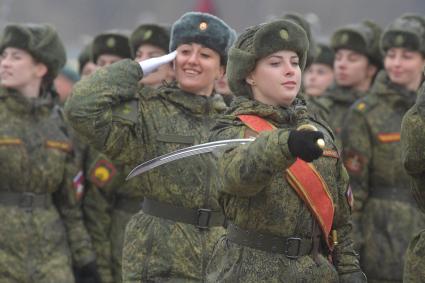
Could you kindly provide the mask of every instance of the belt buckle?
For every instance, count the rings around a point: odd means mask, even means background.
[[[197,210],[197,215],[196,224],[195,226],[199,229],[209,229],[209,224],[212,212],[212,210],[211,209],[207,209],[201,208]]]
[[[288,237],[285,242],[285,256],[290,259],[295,259],[299,258],[299,254],[301,247],[301,238],[297,237]],[[297,247],[295,255],[290,255],[289,253],[290,247],[290,243],[294,241],[297,242]]]
[[[31,211],[33,207],[35,195],[34,193],[24,192],[26,193],[22,193],[19,203],[19,206],[26,209],[27,211]]]

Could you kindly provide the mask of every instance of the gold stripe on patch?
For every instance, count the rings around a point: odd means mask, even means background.
[[[19,145],[23,144],[22,140],[18,138],[3,138],[1,139],[0,140],[0,145]]]
[[[378,134],[378,140],[383,143],[397,142],[400,141],[400,133],[381,133],[383,134]]]
[[[323,156],[337,158],[339,158],[339,155],[337,151],[330,149],[325,149],[323,152]]]
[[[46,141],[46,145],[48,148],[52,148],[61,150],[66,152],[70,152],[72,148],[71,144],[66,142],[56,141],[48,140]]]

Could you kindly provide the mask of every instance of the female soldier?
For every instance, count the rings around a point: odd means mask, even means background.
[[[213,140],[258,136],[253,142],[227,151],[218,158],[219,179],[222,183],[221,197],[228,222],[227,235],[218,242],[208,269],[208,282],[365,282],[365,278],[359,267],[350,238],[350,209],[347,197],[348,189],[348,178],[334,144],[332,135],[328,128],[309,118],[304,102],[298,98],[301,82],[301,72],[305,65],[308,42],[305,32],[297,25],[284,19],[246,29],[230,51],[227,72],[231,89],[238,96],[225,116],[220,119],[212,134]],[[305,129],[313,125],[321,131],[296,130],[301,126]],[[326,149],[321,149],[316,143],[320,138]],[[333,264],[328,260],[327,256],[333,257]]]
[[[72,267],[76,267],[78,276],[88,276],[98,282],[94,257],[88,234],[83,225],[77,197],[81,193],[82,183],[69,138],[64,134],[59,111],[55,104],[55,96],[51,91],[53,80],[66,60],[64,47],[55,30],[49,25],[12,24],[5,27],[0,43],[0,76],[1,80],[0,95],[0,176],[1,183],[0,196],[0,213],[2,221],[0,228],[0,272],[3,282],[74,282]]]
[[[415,232],[424,227],[425,220],[416,207],[409,191],[409,179],[402,167],[400,149],[400,128],[403,115],[414,104],[417,91],[423,79],[422,71],[425,65],[423,40],[425,33],[425,21],[423,17],[412,15],[403,15],[387,27],[381,39],[381,47],[384,53],[384,70],[378,74],[370,95],[358,101],[350,110],[343,133],[344,163],[350,176],[351,184],[356,200],[355,212],[353,216],[358,224],[356,229],[357,235],[355,239],[360,247],[361,263],[370,282],[402,282],[404,255],[409,242]]]
[[[172,25],[170,46],[171,54],[146,60],[140,63],[130,60],[123,60],[101,70],[76,85],[74,94],[66,106],[66,113],[73,126],[97,148],[107,154],[113,160],[121,161],[132,165],[189,145],[201,143],[207,140],[210,127],[217,112],[224,109],[224,101],[218,103],[213,95],[214,80],[223,75],[227,51],[232,42],[234,31],[220,19],[208,14],[191,12],[184,15]],[[210,159],[200,156],[190,162],[178,161],[145,174],[139,180],[144,197],[143,210],[132,218],[127,226],[123,254],[123,282],[203,282],[205,275],[206,264],[210,257],[213,244],[223,232],[224,217],[220,211],[215,191],[210,190],[209,182],[213,165]],[[176,83],[155,89],[144,87],[137,82],[162,64],[166,64],[174,59]],[[139,112],[136,120],[125,119],[112,115],[111,108],[125,100],[132,99],[137,92],[139,96]]]

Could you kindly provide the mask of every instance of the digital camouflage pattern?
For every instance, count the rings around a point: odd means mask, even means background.
[[[418,92],[418,98],[415,104],[405,115],[402,120],[401,133],[402,161],[405,169],[411,178],[410,186],[417,203],[422,212],[425,212],[425,192],[424,188],[425,182],[425,154],[424,150],[425,136],[425,82]],[[425,231],[421,230],[411,241],[405,256],[405,262],[403,280],[404,283],[425,282]]]
[[[337,149],[329,129],[309,118],[304,105],[295,103],[289,108],[279,108],[267,105],[242,97],[237,97],[230,111],[217,121],[218,122],[212,133],[211,140],[243,138],[248,128],[238,119],[236,115],[247,114],[260,116],[276,126],[279,130],[261,133],[254,142],[227,151],[218,157],[218,169],[219,177],[222,182],[220,197],[227,219],[242,228],[283,237],[293,237],[311,238],[313,234],[312,228],[315,221],[306,204],[302,201],[284,178],[283,171],[294,163],[295,159],[289,151],[287,143],[289,132],[306,123],[312,124],[325,134],[326,150],[336,153]],[[317,264],[311,255],[302,256],[297,259],[289,259],[283,254],[266,252],[234,243],[222,237],[215,248],[213,256],[208,268],[208,282],[365,282],[365,280],[353,281],[346,281],[338,275],[349,277],[354,273],[362,277],[350,236],[350,209],[346,195],[348,187],[348,176],[338,155],[320,157],[314,164],[327,184],[335,206],[335,215],[332,228],[337,231],[339,244],[335,246],[332,265],[324,255],[319,254]]]
[[[36,206],[31,210],[12,204],[0,203],[1,222],[0,229],[0,271],[2,282],[74,282],[72,267],[80,267],[95,260],[89,236],[83,225],[80,204],[77,199],[76,189],[78,189],[79,179],[75,178],[80,170],[76,164],[71,142],[62,130],[60,114],[50,94],[46,93],[39,98],[28,99],[16,91],[7,91],[1,87],[0,92],[0,130],[0,175],[1,183],[0,194],[9,192],[22,193],[46,194],[55,203],[44,207]]]
[[[199,96],[184,92],[175,85],[166,86],[155,90],[141,86],[137,83],[143,76],[141,68],[137,62],[125,59],[100,70],[88,78],[76,84],[73,95],[65,107],[67,117],[75,129],[89,140],[91,144],[114,160],[125,163],[130,167],[163,154],[192,145],[206,142],[214,115],[225,108],[223,101],[210,97]],[[123,254],[123,282],[155,281],[166,282],[201,282],[204,278],[206,265],[210,257],[213,245],[225,230],[219,227],[201,231],[193,225],[180,223],[144,214],[140,212],[132,218],[127,226]],[[210,208],[214,210],[220,210],[216,191],[210,189],[210,177],[214,168],[210,158],[200,155],[187,160],[179,160],[156,169],[135,178],[143,196],[174,205],[189,208]],[[134,97],[135,92],[139,97],[139,114],[136,122],[114,118],[111,107]]]
[[[85,222],[92,239],[96,254],[96,259],[100,275],[103,283],[117,283],[122,282],[122,277],[121,273],[122,265],[122,253],[125,228],[132,215],[138,212],[143,199],[142,190],[143,183],[136,179],[125,181],[126,177],[132,168],[110,160],[106,156],[91,148],[86,162],[87,166],[87,191],[84,201],[84,210]],[[136,123],[138,112],[138,100],[135,98],[113,108],[113,119],[126,121],[130,123]]]
[[[416,94],[391,83],[385,72],[381,71],[378,75],[369,95],[359,101],[350,109],[343,129],[342,138],[344,150],[344,163],[350,176],[350,181],[356,201],[355,210],[353,217],[357,223],[355,240],[360,248],[361,265],[369,280],[398,282],[402,282],[404,255],[410,240],[417,231],[425,225],[424,216],[419,213],[410,195],[409,186],[409,178],[403,169],[401,160],[400,131],[402,117],[415,101]]]
[[[309,104],[309,110],[313,113],[327,122],[335,134],[336,138],[336,144],[340,149],[342,145],[341,140],[341,133],[345,118],[346,118],[347,112],[351,105],[358,99],[365,96],[367,94],[365,92],[361,92],[348,87],[343,87],[336,85],[334,85],[327,90],[322,96],[315,100],[315,102]]]

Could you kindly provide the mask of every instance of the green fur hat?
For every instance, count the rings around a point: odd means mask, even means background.
[[[141,45],[146,44],[150,44],[154,46],[159,47],[167,53],[168,51],[170,39],[169,31],[164,27],[154,24],[142,24],[135,29],[130,36],[130,46],[132,50],[133,57],[135,57],[137,50]]]
[[[25,50],[33,56],[35,60],[46,65],[48,69],[47,78],[50,82],[56,77],[59,71],[64,65],[66,61],[66,52],[63,44],[56,30],[50,24],[9,24],[4,29],[0,41],[0,52],[3,52],[6,47],[13,47]]]
[[[333,50],[328,46],[327,45],[318,43],[316,46],[316,56],[314,59],[313,63],[325,64],[333,68],[334,59],[335,55]]]
[[[92,50],[93,62],[97,63],[96,62],[99,56],[105,54],[109,54],[118,56],[124,58],[131,58],[131,51],[128,38],[126,35],[115,32],[107,32],[97,35],[94,39],[92,45]]]
[[[421,52],[425,57],[425,17],[417,14],[405,14],[398,18],[387,27],[384,32],[381,39],[381,48],[384,53],[392,47],[401,47],[405,48],[409,50]]]
[[[85,65],[92,60],[92,43],[89,43],[83,48],[78,57],[79,69],[79,73],[80,75]]]
[[[309,48],[308,50],[306,64],[306,68],[313,63],[313,61],[317,54],[316,53],[317,47],[316,49],[316,44],[311,32],[311,28],[310,25],[300,14],[296,13],[288,13],[283,16],[283,19],[289,20],[299,25],[303,28],[307,35],[307,37],[309,41]]]
[[[347,49],[355,51],[368,57],[369,61],[373,64],[380,68],[382,65],[382,60],[381,53],[379,49],[379,41],[382,30],[378,25],[373,22],[368,20],[365,20],[359,23],[348,25],[339,29],[332,34],[331,42],[331,46],[335,51],[339,49]]]
[[[309,44],[307,36],[305,32],[299,25],[287,20],[278,20],[267,23],[258,25],[247,29],[237,39],[234,46],[230,49],[227,67],[227,74],[230,88],[235,95],[252,97],[251,89],[244,79],[254,70],[258,60],[280,50],[289,50],[293,51],[298,55],[300,62],[300,66],[303,71],[305,67]]]
[[[236,38],[236,32],[225,23],[224,21],[217,17],[207,13],[193,12],[186,13],[172,25],[171,32],[171,37],[169,49],[170,52],[175,50],[179,45],[192,42],[201,44],[216,51],[220,55],[222,65],[226,64],[227,56],[228,51]]]

